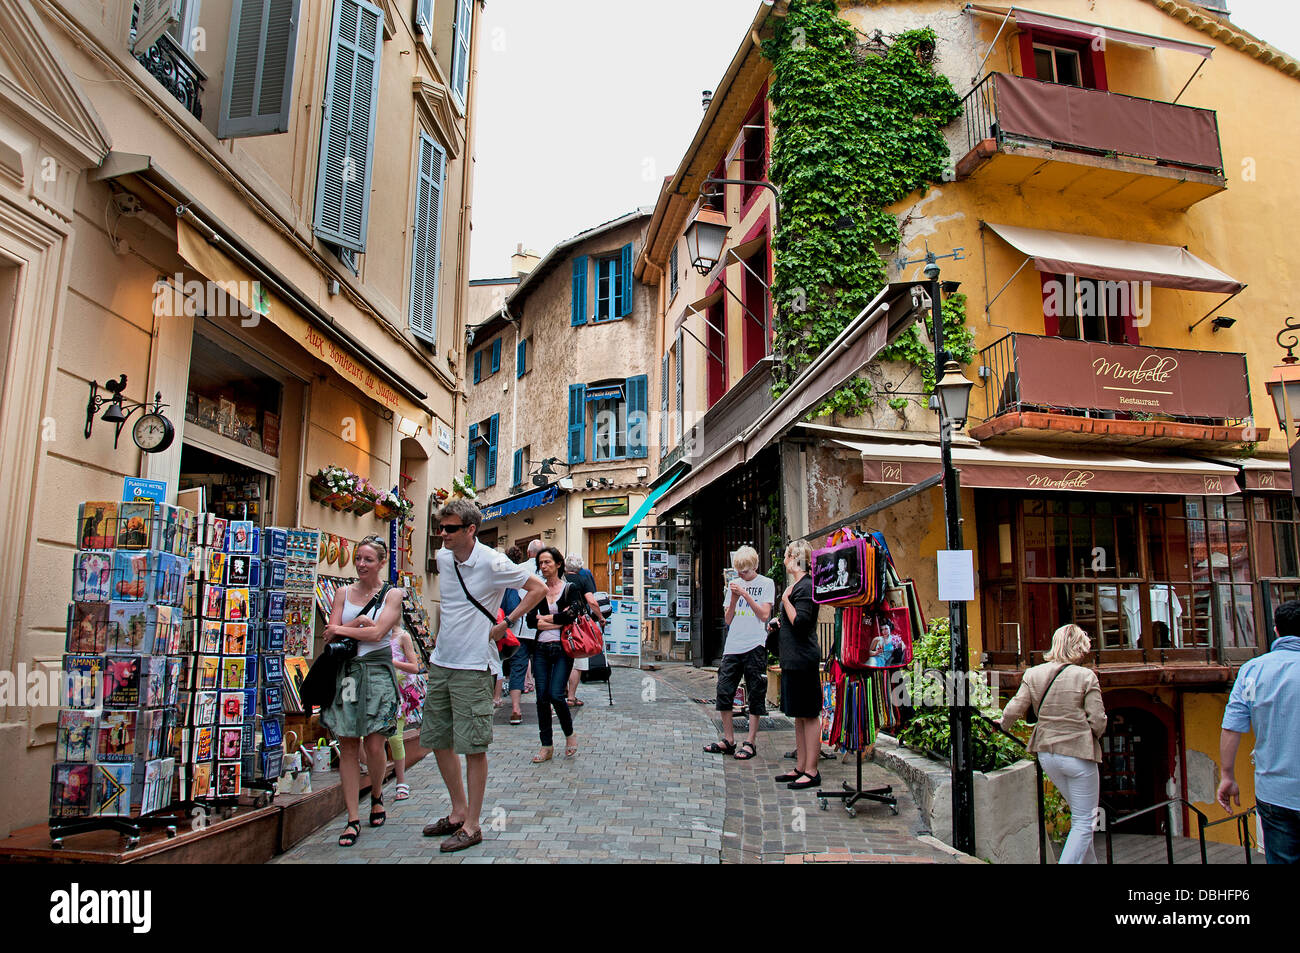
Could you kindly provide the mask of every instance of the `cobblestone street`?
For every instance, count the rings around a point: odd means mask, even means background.
[[[455,854],[439,854],[438,839],[421,837],[423,825],[447,813],[448,801],[432,755],[408,771],[412,799],[397,804],[391,781],[384,790],[390,821],[381,829],[366,828],[351,850],[335,846],[346,819],[342,814],[291,851],[275,859],[276,863],[483,863],[597,861],[636,861],[688,863],[854,861],[952,862],[953,856],[916,838],[916,812],[904,785],[873,764],[864,766],[864,785],[893,783],[901,812],[895,817],[886,805],[861,803],[855,819],[834,802],[823,812],[810,792],[791,792],[770,777],[789,768],[781,753],[793,747],[793,724],[780,714],[765,720],[757,757],[748,763],[702,754],[701,747],[718,736],[713,708],[694,699],[712,698],[715,672],[671,665],[654,673],[616,667],[613,679],[614,706],[610,708],[604,684],[580,686],[579,696],[586,704],[575,717],[581,752],[574,760],[556,759],[543,765],[530,764],[538,743],[533,695],[524,696],[524,725],[508,726],[509,704],[498,710],[483,820],[484,844]],[[823,761],[822,776],[831,788],[852,776],[854,764]]]

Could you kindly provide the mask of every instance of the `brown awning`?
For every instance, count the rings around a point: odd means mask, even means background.
[[[1236,468],[1215,463],[1176,457],[1135,458],[1104,454],[1053,454],[985,447],[969,448],[953,448],[953,461],[963,487],[1035,491],[1065,491],[1160,495],[1229,495],[1237,493]],[[926,444],[864,444],[838,441],[862,455],[864,483],[911,485],[940,472],[940,452],[937,446]]]
[[[678,481],[674,487],[660,497],[657,507],[659,513],[665,514],[745,461],[744,444],[737,438]]]
[[[1034,260],[1036,269],[1043,272],[1115,281],[1150,281],[1154,286],[1236,295],[1245,285],[1196,256],[1183,247],[1112,239],[1069,233],[990,223],[985,222],[987,226],[1006,242]]]
[[[1208,59],[1213,53],[1213,46],[1187,42],[1161,36],[1047,14],[1018,7],[998,7],[979,4],[968,4],[968,9],[976,13],[1003,18],[1011,16],[1020,27],[1036,27],[1091,41],[1099,39],[1108,42],[1141,47],[1160,48],[1189,53]]]
[[[1288,461],[1275,459],[1214,457],[1216,461],[1240,468],[1244,489],[1252,491],[1267,491],[1290,492],[1292,488],[1291,468]]]

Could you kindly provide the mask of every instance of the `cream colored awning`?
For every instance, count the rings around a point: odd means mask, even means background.
[[[1092,236],[989,223],[984,223],[1003,240],[1032,259],[1037,271],[1113,281],[1148,281],[1160,287],[1236,295],[1245,285],[1201,259],[1183,247],[1103,238]]]

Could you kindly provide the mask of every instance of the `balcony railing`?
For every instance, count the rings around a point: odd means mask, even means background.
[[[142,53],[136,54],[136,59],[197,119],[202,119],[202,109],[201,100],[205,76],[170,35],[164,33],[152,46]]]
[[[980,352],[979,363],[983,369],[986,419],[1021,412],[1061,413],[1124,420],[1159,420],[1212,427],[1236,427],[1250,422],[1251,410],[1245,358],[1242,354],[1109,344],[1012,332]]]
[[[1223,175],[1223,161],[1215,111],[992,72],[963,99],[969,153],[986,140],[994,140],[1001,151],[1008,141],[1110,157],[1123,157],[1219,175]]]

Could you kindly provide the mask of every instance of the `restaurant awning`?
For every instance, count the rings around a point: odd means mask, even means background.
[[[1086,40],[1090,42],[1100,39],[1105,42],[1141,47],[1160,48],[1189,53],[1208,59],[1213,53],[1213,46],[1178,40],[1162,36],[1038,12],[1015,6],[1001,7],[978,4],[968,4],[966,9],[974,13],[1005,19],[1009,16],[1021,27],[1035,27]]]
[[[496,504],[483,507],[482,512],[482,518],[484,524],[509,515],[547,504],[555,500],[558,490],[554,483],[544,488],[514,497]]]
[[[637,530],[641,522],[650,509],[654,507],[661,496],[673,486],[685,471],[679,470],[661,484],[651,490],[649,494],[630,519],[611,542],[607,549],[608,555],[613,555],[621,551],[635,541]]]
[[[1183,247],[1122,240],[990,223],[985,222],[987,226],[1006,242],[1033,260],[1036,270],[1043,272],[1114,281],[1149,281],[1156,286],[1176,289],[1233,294],[1240,292],[1245,285],[1196,256]]]
[[[1289,461],[1284,459],[1215,457],[1209,459],[1241,469],[1241,482],[1245,490],[1258,491],[1277,491],[1290,492],[1292,488],[1292,479]]]
[[[1235,467],[1206,461],[1177,457],[1140,458],[1098,453],[1036,452],[984,447],[953,447],[952,458],[962,487],[1034,491],[1063,491],[1161,495],[1230,495],[1239,492]],[[864,482],[910,486],[940,472],[940,448],[931,444],[897,444],[836,441],[862,455]]]

